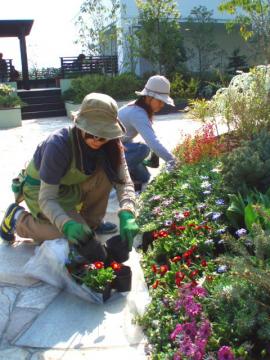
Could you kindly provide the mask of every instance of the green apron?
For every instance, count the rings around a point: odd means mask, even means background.
[[[77,169],[76,165],[73,136],[70,128],[69,133],[69,137],[70,143],[72,147],[72,159],[71,164],[69,169],[60,182],[58,198],[57,201],[59,204],[65,211],[74,210],[80,205],[81,201],[81,191],[80,184],[87,180],[91,175],[87,175],[78,169]],[[42,212],[39,206],[38,200],[40,188],[40,177],[39,170],[37,170],[32,159],[26,169],[26,177],[25,182],[23,188],[23,192],[25,201],[32,215],[37,219]]]

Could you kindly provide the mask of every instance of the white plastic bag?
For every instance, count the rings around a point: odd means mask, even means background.
[[[77,284],[67,271],[65,264],[68,258],[69,250],[68,240],[59,238],[61,239],[49,240],[45,241],[35,249],[35,255],[24,265],[23,270],[25,274],[33,278],[46,282],[53,286],[67,290],[67,291],[93,303],[103,303],[102,296],[88,288]]]

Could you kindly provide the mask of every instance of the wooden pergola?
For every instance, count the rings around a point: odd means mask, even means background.
[[[20,44],[20,48],[21,58],[22,70],[23,86],[26,90],[30,88],[29,83],[29,79],[28,64],[26,44],[25,37],[30,34],[30,33],[34,20],[0,20],[0,37],[18,37]]]

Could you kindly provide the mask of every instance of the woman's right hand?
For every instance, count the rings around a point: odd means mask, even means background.
[[[92,231],[87,225],[76,222],[78,221],[71,220],[67,222],[64,225],[62,230],[67,239],[72,243],[77,245],[85,243],[88,240],[93,237],[93,233]]]

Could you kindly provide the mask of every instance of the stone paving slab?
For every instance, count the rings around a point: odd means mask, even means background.
[[[4,243],[0,238],[0,283],[10,284],[24,286],[30,286],[37,282],[37,280],[31,279],[23,274],[22,269],[25,264],[28,260],[34,253],[34,247],[26,245],[16,246],[11,246]]]
[[[51,303],[43,313],[36,319],[32,325],[14,344],[18,346],[24,346],[37,348],[76,349],[80,349],[92,347],[101,348],[119,347],[139,344],[143,337],[143,335],[139,327],[131,324],[131,317],[130,310],[125,297],[119,298],[115,301],[109,301],[102,305],[96,304],[90,304],[74,295],[65,292],[61,292],[53,303]]]

